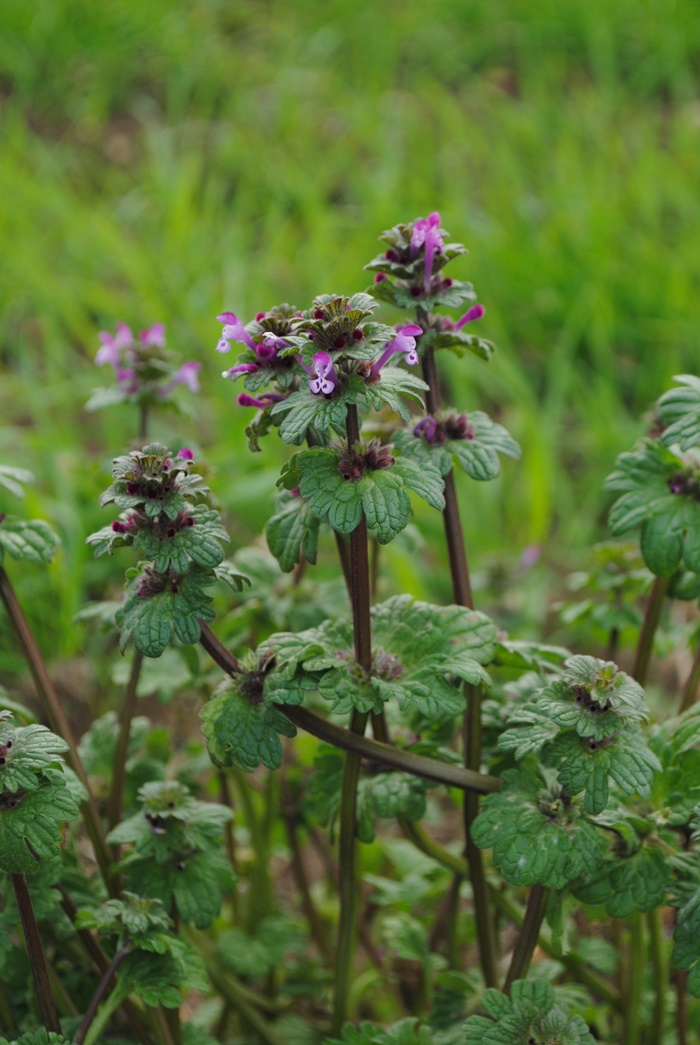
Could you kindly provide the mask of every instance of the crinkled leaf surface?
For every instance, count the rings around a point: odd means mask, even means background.
[[[657,410],[666,427],[661,436],[663,443],[669,447],[677,443],[682,451],[700,445],[700,378],[693,375],[679,375],[674,378],[680,385],[661,396],[657,403]]]
[[[627,918],[636,911],[649,912],[663,904],[668,891],[671,878],[671,870],[667,856],[662,850],[645,845],[629,857],[618,857],[613,861],[606,861],[589,882],[576,887],[575,896],[583,902],[596,904],[605,903],[608,915],[613,918]]]
[[[538,882],[547,888],[560,889],[582,875],[591,875],[603,858],[603,842],[596,829],[583,818],[581,809],[573,804],[567,806],[561,799],[546,790],[537,777],[526,771],[507,770],[502,776],[503,791],[488,796],[483,800],[480,814],[472,826],[472,838],[479,849],[493,848],[493,859],[506,881],[513,885],[533,885]]]
[[[28,792],[21,789],[14,793],[5,791],[0,796],[0,869],[12,873],[32,873],[38,870],[40,862],[54,857],[62,839],[62,825],[77,818],[78,808],[67,787],[62,773],[48,768],[41,775],[38,786]]]
[[[301,560],[302,555],[311,564],[316,562],[318,535],[320,520],[314,514],[308,501],[302,497],[295,497],[285,493],[277,512],[266,524],[265,535],[268,547],[283,571],[290,572]]]
[[[341,1038],[325,1038],[322,1045],[433,1045],[434,1038],[431,1031],[427,1026],[419,1024],[418,1020],[414,1018],[406,1018],[391,1026],[385,1028],[372,1025],[368,1022],[364,1022],[357,1026],[345,1024],[341,1031]]]
[[[120,648],[123,653],[131,639],[138,651],[149,657],[160,657],[174,634],[181,642],[192,645],[198,641],[201,633],[199,620],[210,621],[214,619],[215,614],[211,606],[212,597],[204,591],[216,580],[214,572],[191,563],[183,575],[163,574],[156,585],[162,583],[163,589],[145,597],[138,594],[143,575],[139,575],[128,584],[126,601],[116,614],[116,619],[121,631]]]
[[[261,762],[267,769],[277,769],[281,766],[282,752],[280,736],[292,737],[296,735],[296,729],[286,717],[272,706],[268,707],[265,703],[253,701],[243,694],[236,682],[232,681],[216,696],[207,703],[201,711],[202,729],[211,756],[216,764],[227,766],[235,765],[247,771],[253,771]]]
[[[472,437],[463,439],[447,439],[443,442],[431,443],[409,431],[398,431],[395,437],[396,443],[407,457],[423,466],[426,461],[434,463],[442,475],[446,475],[454,465],[458,464],[471,478],[482,481],[492,479],[499,475],[501,469],[499,453],[515,459],[520,458],[520,448],[504,427],[494,422],[482,411],[473,411],[466,416]]]
[[[14,793],[23,790],[30,791],[40,786],[42,782],[42,773],[54,764],[62,761],[61,755],[69,748],[65,741],[42,725],[14,726],[5,717],[0,717],[0,746],[3,750],[0,759],[0,795],[4,792]]]
[[[24,498],[24,492],[23,485],[34,483],[34,477],[32,473],[24,469],[4,465],[0,465],[0,486],[18,498]]]
[[[340,454],[333,449],[315,448],[295,455],[282,472],[282,482],[289,488],[299,486],[303,497],[309,501],[311,510],[318,519],[327,520],[336,532],[349,535],[359,524],[364,510],[369,528],[381,544],[389,543],[407,524],[410,513],[410,502],[407,489],[413,490],[438,509],[444,509],[443,486],[439,471],[432,465],[420,469],[411,462],[398,460],[390,467],[365,471],[360,480],[348,480],[340,472]]]
[[[606,488],[621,494],[610,510],[609,522],[613,533],[619,535],[641,526],[641,550],[646,565],[656,576],[671,576],[683,561],[691,572],[700,572],[700,501],[690,492],[674,493],[672,489],[677,476],[688,472],[689,462],[660,443],[646,440],[632,451],[618,456],[616,470],[606,479]]]
[[[170,520],[156,521],[151,530],[140,529],[134,538],[133,547],[142,551],[144,557],[153,563],[153,568],[158,572],[163,573],[170,569],[177,573],[185,573],[191,560],[202,567],[211,568],[218,566],[224,558],[223,542],[228,542],[229,536],[220,521],[219,512],[207,509],[205,505],[197,505],[188,510],[189,516],[195,524],[177,529]]]
[[[0,523],[0,565],[5,551],[14,559],[40,563],[46,563],[51,561],[60,543],[57,536],[48,524],[42,520],[24,520],[6,516]]]
[[[594,1040],[582,1018],[578,1015],[570,1016],[555,1002],[554,991],[550,984],[540,980],[518,980],[512,986],[510,998],[492,988],[487,989],[482,996],[482,1005],[489,1017],[470,1016],[465,1023],[465,1045],[523,1045],[528,1042],[535,1042],[539,1045],[594,1045]]]

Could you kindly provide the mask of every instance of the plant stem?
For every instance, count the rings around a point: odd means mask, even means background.
[[[113,763],[112,786],[108,810],[108,821],[111,828],[115,827],[121,820],[123,808],[123,793],[124,793],[131,724],[136,707],[138,683],[143,662],[143,655],[139,652],[135,652],[131,671],[119,717],[119,733]]]
[[[343,750],[356,753],[367,760],[381,763],[406,772],[453,787],[486,795],[501,789],[500,778],[465,769],[450,763],[445,763],[354,734],[343,727],[329,721],[304,706],[274,704],[275,708],[285,715],[292,723],[320,739]],[[234,676],[240,671],[240,664],[213,633],[206,623],[200,621],[201,631],[200,643],[216,663],[228,674]]]
[[[284,1045],[283,1041],[277,1034],[273,1027],[257,1010],[248,1000],[241,984],[229,973],[224,977],[220,972],[217,964],[205,957],[205,965],[209,979],[220,995],[229,1003],[232,1008],[236,1009],[245,1022],[253,1029],[265,1045]]]
[[[653,639],[659,623],[663,601],[671,578],[665,577],[655,577],[646,607],[644,619],[640,633],[631,675],[640,685],[644,686],[653,649]]]
[[[128,953],[128,947],[122,945],[117,950],[93,995],[74,1039],[75,1045],[82,1045],[91,1026],[96,1017],[98,1010],[117,970]],[[120,1002],[118,997],[115,1004],[111,1011],[113,1012]],[[118,988],[114,988],[113,997],[118,993]]]
[[[600,999],[617,1008],[621,1005],[619,995],[608,986],[607,982],[587,967],[583,960],[573,952],[562,955],[554,947],[548,934],[541,928],[537,943],[543,951],[564,965],[570,973],[597,995]],[[415,845],[418,849],[455,874],[465,878],[468,874],[468,864],[464,857],[450,851],[434,840],[425,830],[419,822],[410,821],[404,816],[400,815],[397,819],[405,837]],[[524,915],[521,909],[500,890],[491,886],[489,888],[493,905],[519,929],[524,925]]]
[[[77,937],[85,951],[92,960],[99,973],[103,975],[109,965],[109,960],[89,930],[85,929],[76,929]],[[132,1001],[125,997],[122,1003],[124,1009],[142,1045],[151,1045],[151,1039],[140,1013]],[[61,883],[56,883],[56,887],[61,896],[61,906],[71,922],[75,924],[77,909],[71,897]]]
[[[102,1039],[102,1035],[112,1016],[123,1001],[123,995],[119,987],[116,987],[110,996],[109,996],[96,1014],[84,1039],[77,1036],[75,1039],[76,1045],[80,1045],[81,1041],[85,1045],[97,1045]]]
[[[661,914],[663,909],[657,908],[648,913],[647,920],[649,931],[651,964],[653,969],[654,1001],[650,1040],[652,1042],[662,1042],[664,1036],[669,970]]]
[[[629,950],[628,948],[629,959],[626,995],[624,1031],[623,1045],[639,1045],[641,1038],[641,999],[643,990],[644,968],[645,961],[643,928],[640,915],[636,913],[630,920]]]
[[[678,969],[674,971],[674,978],[676,986],[676,1027],[678,1034],[678,1045],[688,1045],[687,1014],[687,982],[688,974],[686,970]]]
[[[539,884],[535,884],[532,888],[529,897],[522,928],[514,950],[504,986],[504,992],[509,995],[513,984],[517,980],[526,976],[535,947],[537,943],[540,929],[544,916],[550,891]]]
[[[680,713],[686,711],[696,702],[698,695],[698,689],[700,685],[700,641],[698,645],[689,676],[684,689],[683,697],[680,709]]]
[[[45,714],[53,731],[63,738],[68,746],[68,757],[71,767],[79,778],[87,793],[88,799],[83,805],[86,827],[91,840],[100,872],[110,895],[116,894],[110,873],[110,857],[103,826],[89,781],[78,752],[77,744],[38,647],[10,580],[4,569],[0,566],[0,597],[14,629],[31,674]]]
[[[347,752],[341,789],[339,828],[339,892],[340,914],[336,952],[333,1028],[337,1034],[347,1018],[352,975],[352,966],[356,931],[358,898],[356,824],[357,790],[361,768],[361,758],[357,753]],[[370,674],[372,663],[371,632],[371,593],[368,548],[367,524],[364,512],[360,522],[350,536],[350,578],[355,660],[364,673]],[[350,405],[347,412],[346,431],[348,449],[352,449],[360,439],[359,417],[356,406]],[[350,733],[363,737],[369,715],[355,710],[351,714]]]
[[[463,806],[463,818],[465,845],[464,851],[468,861],[473,897],[473,909],[479,947],[481,967],[487,987],[498,986],[496,947],[496,939],[482,852],[471,840],[471,827],[478,814],[479,800],[476,794],[465,794]],[[445,507],[443,518],[453,591],[454,603],[474,610],[474,602],[462,525],[453,472],[451,468],[444,478]],[[464,765],[467,770],[478,772],[481,766],[481,690],[475,686],[469,686],[467,708],[463,717],[463,737]],[[428,386],[426,405],[428,412],[434,415],[440,408],[439,382],[433,349],[426,349],[423,355],[423,377]],[[457,904],[459,892],[456,886],[452,895]]]
[[[276,708],[282,712],[296,725],[320,739],[336,747],[359,754],[364,759],[380,763],[452,787],[485,795],[501,790],[500,778],[471,771],[450,763],[443,763],[432,758],[420,755],[365,737],[352,734],[349,730],[328,721],[321,716],[302,706],[296,706],[276,704]]]
[[[49,1031],[60,1033],[60,1024],[57,1011],[51,991],[46,961],[25,875],[21,873],[11,873],[11,880],[22,924],[30,964],[37,993],[44,1026]]]
[[[329,965],[332,960],[332,951],[324,923],[314,903],[309,883],[298,833],[298,805],[294,797],[288,780],[284,778],[281,781],[281,810],[285,825],[290,854],[290,864],[295,881],[301,897],[301,903],[312,937],[321,956]]]

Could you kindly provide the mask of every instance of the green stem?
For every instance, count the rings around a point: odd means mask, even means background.
[[[91,959],[99,973],[103,975],[109,965],[109,960],[91,933],[85,929],[76,929],[77,938],[85,951]],[[141,1016],[133,1002],[126,997],[123,1002],[123,1008],[142,1045],[151,1045],[151,1039]],[[61,906],[69,919],[74,925],[78,913],[75,904],[65,888],[61,883],[56,883],[56,887],[61,896]]]
[[[79,778],[88,796],[83,806],[86,827],[92,843],[100,872],[110,895],[116,895],[110,873],[110,857],[103,826],[89,781],[78,752],[78,748],[71,728],[47,670],[38,647],[10,580],[4,569],[0,566],[0,597],[14,629],[37,690],[45,714],[53,731],[63,738],[68,746],[68,759],[73,770]]]
[[[251,842],[251,847],[255,855],[255,873],[250,876],[250,894],[247,914],[249,931],[253,931],[260,919],[272,911],[272,889],[269,876],[268,844],[261,820],[256,809],[248,778],[238,767],[233,767],[232,774],[236,784]]]
[[[98,1045],[107,1026],[112,1016],[122,1003],[124,996],[122,990],[117,986],[102,1005],[92,1021],[89,1030],[84,1039],[76,1037],[75,1041],[77,1045],[81,1042],[85,1045]]]
[[[229,973],[224,977],[220,972],[217,964],[205,957],[205,965],[209,979],[218,992],[232,1008],[236,1010],[248,1026],[253,1029],[265,1045],[284,1045],[283,1041],[277,1034],[272,1026],[249,1001],[247,993],[239,982]]]
[[[357,923],[358,891],[356,825],[357,791],[361,768],[361,760],[358,754],[348,751],[345,761],[341,791],[339,826],[339,895],[340,913],[336,953],[333,1028],[337,1034],[347,1018],[352,977],[352,969]],[[350,536],[350,592],[353,626],[355,660],[365,674],[370,674],[372,663],[371,628],[371,592],[368,550],[367,522],[363,512],[360,522]],[[360,441],[359,415],[356,406],[349,405],[346,422],[347,447],[351,449]],[[369,715],[353,709],[350,722],[350,733],[363,737]]]
[[[47,965],[25,875],[20,873],[11,873],[11,879],[23,929],[29,960],[37,993],[44,1026],[49,1031],[60,1033],[60,1024],[57,1010],[51,991]]]
[[[657,908],[648,913],[647,920],[649,931],[651,964],[653,969],[654,999],[650,1041],[654,1043],[663,1042],[667,1003],[667,996],[669,973],[666,944],[663,931],[662,908]]]
[[[16,1025],[6,994],[2,985],[0,983],[0,1028],[3,1031],[12,1031]]]
[[[676,1027],[678,1035],[678,1045],[688,1045],[687,1012],[687,985],[688,971],[678,969],[674,971],[674,977],[676,988]]]
[[[541,928],[537,944],[546,953],[564,965],[573,976],[586,986],[602,1000],[616,1008],[620,1008],[620,999],[618,993],[611,989],[607,983],[586,965],[581,957],[573,952],[562,955],[554,946],[548,933]],[[448,850],[433,839],[425,830],[419,822],[413,822],[400,815],[398,821],[404,836],[421,851],[460,877],[468,877],[468,863],[463,857]],[[524,925],[524,912],[503,893],[499,889],[489,886],[492,904],[519,929]]]
[[[684,691],[682,702],[680,708],[680,713],[686,711],[696,702],[698,695],[698,689],[700,685],[700,641],[699,641],[691,669]]]
[[[285,825],[290,854],[290,863],[295,882],[301,897],[301,903],[311,935],[321,956],[328,965],[332,962],[332,950],[325,925],[317,909],[312,896],[298,833],[299,814],[298,807],[288,780],[283,778],[281,782],[281,810]]]
[[[515,946],[503,989],[505,993],[509,995],[513,984],[516,980],[526,977],[534,950],[537,943],[550,891],[539,884],[535,884],[531,890],[521,931]]]
[[[641,1038],[641,1002],[643,987],[645,959],[643,926],[640,915],[636,914],[630,920],[628,977],[626,987],[624,1032],[623,1045],[639,1045]]]
[[[119,967],[128,953],[128,947],[122,945],[117,950],[112,960],[103,975],[93,995],[74,1039],[75,1045],[82,1045],[93,1023],[96,1019],[99,1008]],[[110,1015],[119,1004],[120,1000],[117,996],[116,1003],[112,1008],[107,1002],[104,1009],[110,1009]],[[111,1001],[119,994],[118,986],[112,993]],[[103,1028],[106,1023],[102,1022]]]
[[[664,598],[670,581],[670,577],[656,577],[652,586],[648,601],[635,655],[634,665],[631,672],[632,676],[640,685],[644,686],[653,649],[654,636],[658,626]]]
[[[120,823],[122,817],[124,792],[126,779],[126,764],[128,757],[131,724],[136,708],[138,683],[143,662],[143,655],[139,652],[135,652],[131,671],[119,717],[119,734],[114,756],[112,780],[112,787],[108,809],[108,819],[111,829]]]

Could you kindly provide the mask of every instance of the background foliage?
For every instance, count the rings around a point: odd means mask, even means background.
[[[455,274],[473,280],[488,313],[480,328],[500,349],[491,365],[468,360],[453,367],[454,402],[475,401],[505,422],[526,450],[522,462],[496,483],[484,484],[467,512],[469,545],[482,555],[510,546],[511,566],[519,550],[546,541],[548,562],[570,564],[570,549],[597,534],[607,502],[600,486],[614,456],[640,432],[638,416],[679,371],[691,370],[699,352],[694,310],[700,267],[697,229],[700,119],[697,79],[700,29],[691,0],[588,0],[478,3],[474,0],[444,0],[438,18],[419,1],[330,0],[325,4],[210,0],[91,3],[87,0],[5,1],[0,11],[0,227],[6,248],[0,265],[0,457],[31,469],[41,480],[27,503],[28,514],[54,519],[64,540],[49,599],[39,570],[20,582],[54,651],[70,656],[84,639],[70,623],[89,597],[102,597],[110,566],[93,560],[83,538],[101,522],[94,500],[110,458],[135,434],[127,407],[87,416],[81,408],[101,375],[92,368],[98,333],[121,318],[135,327],[165,321],[170,346],[199,361],[207,408],[157,434],[160,439],[206,447],[237,543],[250,541],[270,514],[274,449],[252,458],[243,449],[248,412],[235,407],[233,389],[219,378],[216,313],[231,308],[246,318],[282,299],[304,306],[319,291],[359,291],[370,281],[360,268],[376,253],[376,234],[395,223],[439,208],[446,227],[472,251]],[[416,558],[392,549],[385,558],[398,587],[434,596],[433,567],[415,573]],[[236,489],[247,476],[245,512],[238,510]]]

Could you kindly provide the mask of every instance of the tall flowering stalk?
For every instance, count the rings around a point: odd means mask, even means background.
[[[382,235],[389,247],[367,267],[376,272],[374,289],[383,299],[403,308],[415,307],[417,325],[410,330],[418,336],[423,377],[426,385],[426,416],[413,427],[412,437],[403,433],[400,444],[406,453],[421,461],[437,460],[444,480],[445,504],[443,518],[455,604],[474,609],[474,601],[455,483],[453,461],[457,460],[468,474],[477,479],[492,478],[499,470],[498,452],[517,458],[519,449],[507,432],[480,412],[470,415],[443,411],[435,355],[436,348],[467,349],[487,360],[493,351],[490,343],[463,332],[466,325],[484,316],[483,305],[472,305],[457,321],[430,311],[439,305],[457,306],[475,297],[472,285],[441,276],[444,265],[464,252],[462,244],[446,244],[438,211],[426,218],[396,227]],[[469,866],[483,973],[488,986],[497,986],[496,954],[494,928],[481,852],[471,840],[471,827],[478,814],[478,796],[466,796],[463,808],[465,851]],[[464,767],[472,770],[481,768],[481,690],[470,686],[463,724]],[[458,895],[459,875],[452,888],[455,903]]]

